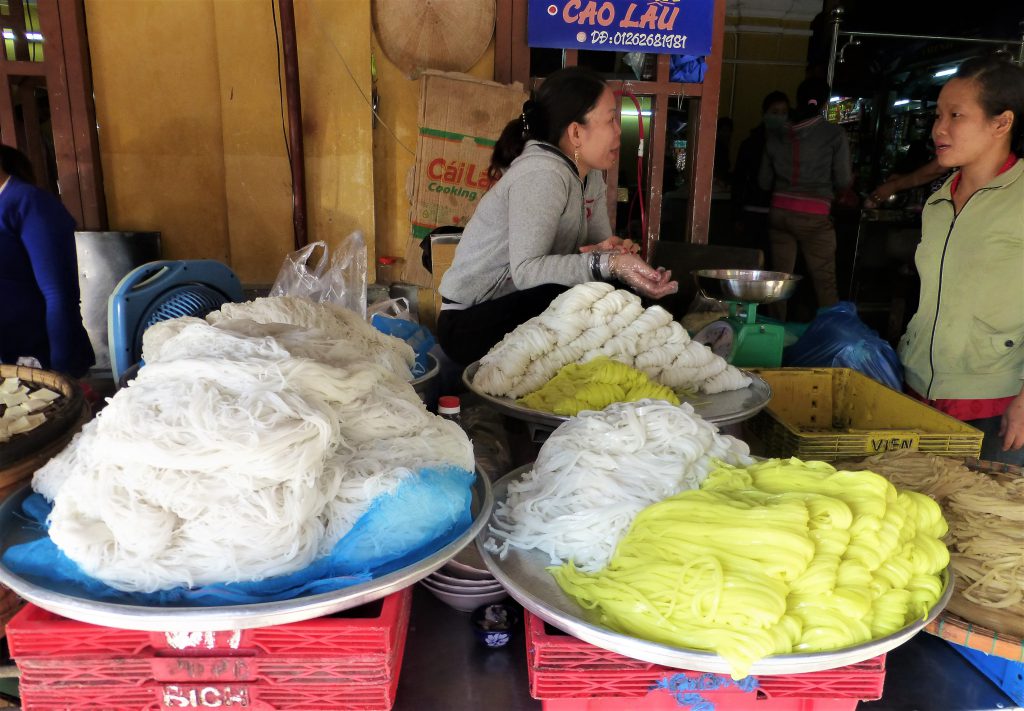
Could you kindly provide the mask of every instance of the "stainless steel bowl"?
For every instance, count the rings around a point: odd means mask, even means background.
[[[765,304],[785,300],[791,295],[802,276],[772,271],[733,269],[706,269],[691,272],[696,279],[699,287],[707,296],[717,299]]]

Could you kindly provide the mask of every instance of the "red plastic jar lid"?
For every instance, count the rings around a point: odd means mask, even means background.
[[[461,406],[460,400],[458,396],[449,396],[441,396],[438,401],[438,409],[439,413],[450,413],[459,411]]]
[[[389,256],[382,256],[378,258],[378,263],[382,265],[391,265],[397,263],[397,258]]]

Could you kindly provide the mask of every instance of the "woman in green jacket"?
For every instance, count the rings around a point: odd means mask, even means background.
[[[1024,161],[1018,159],[1024,120],[1024,69],[995,57],[967,60],[940,93],[932,135],[941,166],[960,168],[927,202],[922,217],[922,239],[914,259],[921,279],[920,303],[899,348],[908,388],[929,404],[984,431],[982,458],[1024,465],[1024,239]]]

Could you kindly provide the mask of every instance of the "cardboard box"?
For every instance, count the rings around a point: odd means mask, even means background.
[[[464,225],[474,211],[488,186],[487,170],[496,140],[507,123],[521,114],[522,105],[528,97],[520,84],[505,85],[461,74],[427,71],[422,74],[418,123],[419,127],[410,218],[413,239],[422,239],[436,227],[444,225]],[[408,268],[402,277],[407,281],[422,285],[423,275]],[[416,242],[409,242],[410,251]],[[407,265],[414,261],[407,257]]]

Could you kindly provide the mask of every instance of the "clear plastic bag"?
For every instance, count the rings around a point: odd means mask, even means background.
[[[365,241],[361,232],[356,231],[346,237],[331,255],[326,243],[322,241],[313,242],[287,256],[270,291],[270,296],[294,296],[303,297],[321,303],[332,303],[348,308],[366,319],[367,305],[367,257]]]
[[[643,74],[643,70],[645,58],[645,54],[641,52],[630,52],[624,54],[622,58],[624,63],[632,69],[637,79],[641,79]]]
[[[418,320],[412,312],[408,299],[404,297],[397,297],[376,302],[368,306],[368,319],[372,321],[373,317],[378,314],[390,318],[399,319],[418,323]]]

